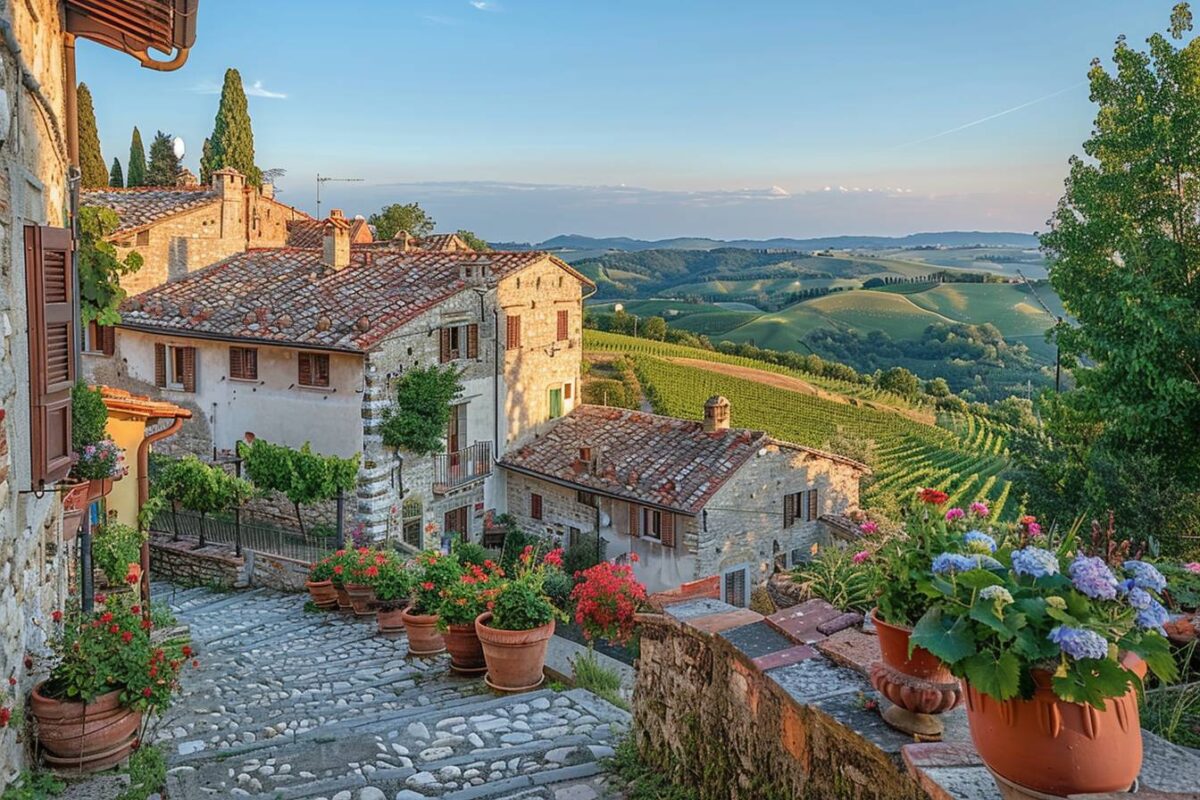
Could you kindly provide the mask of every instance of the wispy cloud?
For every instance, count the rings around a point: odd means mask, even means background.
[[[288,94],[267,89],[262,80],[256,80],[251,84],[244,87],[244,91],[247,96],[271,99],[286,99]],[[199,94],[220,94],[222,87],[221,83],[213,81],[202,81],[191,88],[192,92]]]
[[[490,0],[469,0],[471,6],[480,11],[498,11],[500,8],[499,4]]]
[[[898,145],[893,149],[902,149],[935,140],[985,123],[1057,97],[1073,90],[1087,83],[1085,80],[1048,94],[1017,105],[926,137]]]

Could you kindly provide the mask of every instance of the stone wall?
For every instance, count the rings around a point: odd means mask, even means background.
[[[912,740],[885,727],[876,712],[863,709],[860,697],[873,694],[867,680],[857,672],[837,665],[806,645],[797,645],[769,628],[759,615],[712,600],[699,600],[668,607],[664,615],[647,616],[641,628],[640,658],[633,698],[635,742],[642,761],[681,784],[697,787],[702,800],[865,799],[916,800],[927,796],[903,768],[899,748]]]
[[[229,589],[244,588],[250,585],[246,557],[237,557],[230,548],[222,545],[208,545],[203,548],[197,548],[198,541],[184,536],[175,542],[170,536],[153,535],[150,542],[151,574],[155,580],[168,580],[186,586],[219,587]]]
[[[304,592],[310,564],[285,557],[249,550],[245,551],[248,566],[249,582],[252,586],[269,588],[289,592]]]

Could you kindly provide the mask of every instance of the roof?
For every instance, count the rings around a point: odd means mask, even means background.
[[[127,391],[107,386],[98,386],[107,409],[111,412],[144,419],[191,418],[193,414],[190,410],[168,402],[152,399],[146,396],[133,394]]]
[[[115,234],[127,233],[150,225],[170,216],[218,201],[220,196],[212,187],[204,186],[186,187],[145,187],[86,190],[81,193],[81,205],[107,207],[114,211],[121,220]]]
[[[484,280],[488,286],[525,268],[548,259],[590,286],[591,282],[545,252],[448,253],[390,250],[373,246],[351,247],[350,264],[339,271],[323,265],[321,249],[279,248],[252,249],[125,301],[120,326],[201,338],[253,340],[284,345],[361,352],[369,350],[393,330],[450,297],[473,286],[460,277],[460,266],[475,263],[486,264]]]
[[[770,439],[764,431],[728,429],[707,433],[700,422],[617,408],[583,405],[553,423],[536,439],[500,458],[501,466],[585,489],[693,515],[698,514],[717,490]],[[591,445],[594,464],[584,469],[578,459],[580,445]]]
[[[287,246],[291,247],[314,248],[322,248],[325,221],[314,219],[298,219],[287,221]],[[350,225],[350,240],[352,244],[372,243],[374,237],[367,222],[361,218],[346,220]]]
[[[455,233],[433,234],[417,239],[417,246],[424,250],[447,252],[464,252],[472,249],[464,240]]]

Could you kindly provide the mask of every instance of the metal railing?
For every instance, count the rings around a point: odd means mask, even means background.
[[[154,531],[171,534],[175,539],[182,537],[195,538],[200,544],[216,544],[230,546],[240,553],[243,548],[306,562],[315,561],[337,547],[336,529],[330,526],[320,526],[303,534],[296,530],[225,516],[210,514],[202,518],[199,514],[181,509],[174,511],[168,508],[158,515],[150,527]]]
[[[488,476],[492,471],[492,463],[491,442],[480,441],[464,449],[434,455],[433,468],[433,491],[440,494]]]

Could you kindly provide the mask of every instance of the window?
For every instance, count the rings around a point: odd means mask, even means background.
[[[136,237],[136,246],[144,247],[150,245],[150,231],[148,229],[137,232]]]
[[[95,321],[91,321],[84,329],[84,335],[83,352],[112,356],[115,352],[115,328],[111,326],[101,326]]]
[[[577,490],[577,503],[591,507],[599,507],[599,496],[591,492],[581,490]]]
[[[469,506],[463,506],[447,512],[444,516],[444,534],[452,536],[457,535],[461,541],[465,542],[469,540]]]
[[[663,520],[663,515],[661,511],[647,508],[642,508],[641,535],[650,538],[660,540],[662,539]]]
[[[229,375],[230,379],[247,380],[257,380],[258,376],[257,367],[257,348],[231,347],[229,351]]]
[[[787,494],[784,498],[784,528],[791,528],[796,521],[815,521],[819,515],[818,494],[816,489]]]
[[[188,392],[194,392],[196,388],[196,356],[194,347],[171,345],[156,343],[155,348],[155,384],[159,387]]]
[[[330,383],[329,372],[329,355],[322,353],[300,353],[298,360],[298,381],[301,386],[314,387],[329,387]]]
[[[521,346],[521,319],[520,315],[506,315],[506,349],[513,350],[518,350]]]
[[[562,416],[563,412],[563,391],[562,387],[556,387],[549,390],[549,418],[554,419]]]
[[[563,399],[568,400],[572,398],[572,383],[567,383],[563,385]]]
[[[724,573],[722,583],[722,598],[726,603],[738,607],[747,607],[747,567],[739,566]]]
[[[404,501],[402,508],[402,535],[404,543],[419,550],[422,546],[421,535],[422,535],[423,511],[421,498],[415,496],[411,496]]]
[[[569,312],[566,310],[559,310],[557,313],[557,341],[566,341],[569,337]]]
[[[468,325],[450,326],[441,328],[440,337],[439,360],[443,363],[464,358],[474,359],[478,357],[478,325],[473,323]]]
[[[39,489],[66,476],[71,466],[71,390],[75,377],[75,339],[79,330],[74,315],[72,299],[75,277],[71,255],[72,239],[70,230],[45,226],[24,226],[24,245],[28,330],[31,452],[30,456],[32,488]]]
[[[543,499],[541,495],[536,493],[531,493],[530,498],[530,516],[535,520],[543,520]]]

